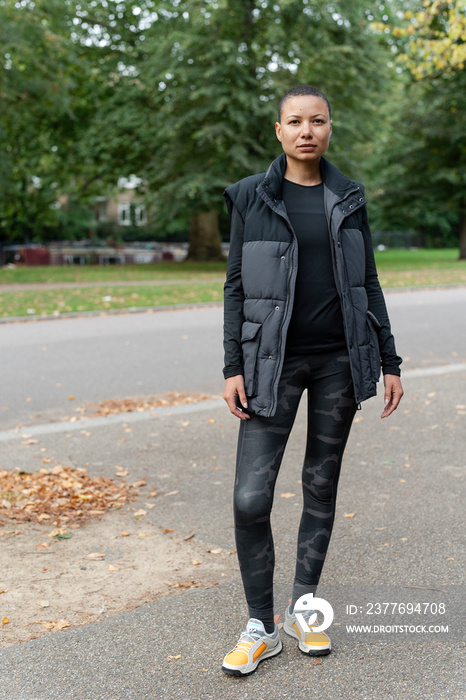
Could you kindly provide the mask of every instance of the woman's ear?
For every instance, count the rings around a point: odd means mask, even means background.
[[[277,138],[281,143],[281,126],[280,122],[276,122],[275,125],[275,129]]]

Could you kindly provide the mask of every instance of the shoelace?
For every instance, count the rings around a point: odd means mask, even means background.
[[[248,627],[242,634],[240,638],[233,651],[239,650],[240,651],[244,651],[247,653],[253,644],[260,638],[259,634],[250,630]]]

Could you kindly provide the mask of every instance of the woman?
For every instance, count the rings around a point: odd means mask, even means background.
[[[241,419],[238,445],[234,501],[235,529],[238,556],[250,619],[235,648],[224,659],[222,670],[233,675],[246,675],[254,671],[261,660],[280,653],[282,646],[274,618],[273,599],[274,553],[270,519],[275,483],[303,390],[308,390],[308,436],[302,475],[304,505],[298,535],[298,549],[291,604],[285,612],[284,631],[298,640],[300,650],[313,656],[330,653],[331,641],[325,633],[302,634],[295,621],[294,607],[300,596],[316,592],[332,530],[341,461],[355,412],[361,401],[375,395],[381,367],[385,385],[383,419],[396,409],[403,394],[400,379],[401,358],[397,356],[383,295],[378,281],[362,185],[345,176],[323,156],[328,149],[332,128],[329,101],[319,89],[301,84],[287,92],[280,103],[276,134],[285,152],[271,164],[266,174],[248,177],[226,189],[225,196],[231,219],[231,242],[225,287],[224,345],[225,349],[225,399],[232,414]]]

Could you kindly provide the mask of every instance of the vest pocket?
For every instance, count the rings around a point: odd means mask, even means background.
[[[260,340],[260,332],[263,324],[246,321],[242,326],[241,340],[243,357],[245,392],[247,396],[254,396],[257,390],[257,357]]]
[[[378,383],[380,377],[381,366],[380,351],[378,333],[378,329],[381,327],[379,321],[371,311],[367,311],[367,318],[369,357],[372,378]]]

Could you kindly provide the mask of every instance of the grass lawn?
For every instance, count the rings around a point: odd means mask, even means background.
[[[50,267],[22,267],[0,270],[0,285],[7,285],[7,289],[0,291],[0,317],[54,315],[78,311],[105,311],[111,309],[193,303],[209,301],[222,301],[226,263],[186,263],[165,262],[149,265]],[[466,283],[466,261],[458,261],[458,249],[443,249],[439,250],[392,250],[375,253],[382,288],[396,288]],[[16,285],[29,283],[53,283],[57,285],[56,289],[21,290]],[[93,287],[84,286],[74,289],[60,288],[60,284],[68,282],[82,283],[105,282],[109,286]],[[152,285],[126,286],[127,281],[151,281]],[[152,282],[179,279],[179,283],[158,286]]]
[[[31,316],[51,315],[58,316],[63,313],[86,311],[105,311],[111,309],[131,308],[221,301],[223,297],[223,282],[205,282],[187,283],[165,286],[140,286],[136,287],[112,285],[104,287],[86,287],[74,289],[65,289],[61,288],[27,291],[19,290],[12,292],[0,292],[0,317]]]
[[[74,282],[78,283],[140,281],[149,280],[161,280],[173,278],[182,279],[202,278],[207,279],[212,276],[224,275],[226,267],[226,262],[209,263],[166,262],[147,264],[114,265],[104,266],[96,265],[17,267],[13,269],[0,269],[0,284],[29,283],[63,283]]]
[[[458,260],[458,249],[421,249],[417,250],[391,250],[375,253],[380,282],[383,288],[396,288],[438,285],[459,284],[466,284],[466,260]]]

